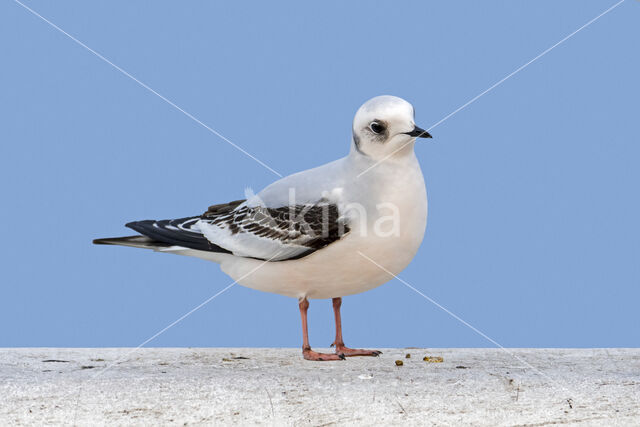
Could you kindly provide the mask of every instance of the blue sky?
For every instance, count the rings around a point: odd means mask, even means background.
[[[636,347],[640,345],[640,197],[640,139],[638,131],[640,3],[629,0],[431,131],[434,140],[417,148],[429,192],[429,221],[423,247],[401,277],[505,347]],[[136,346],[232,282],[214,263],[140,250],[90,245],[93,238],[128,234],[123,224],[136,219],[181,217],[201,213],[211,204],[242,198],[246,186],[259,190],[277,177],[11,0],[0,3],[1,96],[0,157],[2,244],[0,248],[0,346]],[[401,95],[416,106],[416,122],[425,129],[616,3],[603,1],[324,2],[320,3],[213,2],[173,3],[24,1],[30,7],[279,172],[288,174],[333,160],[348,152],[352,116],[363,101],[380,94]],[[344,341],[353,346],[487,347],[492,344],[396,280],[367,293],[343,299]],[[148,344],[152,346],[300,346],[301,338],[297,301],[236,286]],[[333,340],[333,318],[329,301],[312,301],[310,312],[311,345],[326,346]]]

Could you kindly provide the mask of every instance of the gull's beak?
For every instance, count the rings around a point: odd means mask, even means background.
[[[404,133],[412,137],[425,138],[432,138],[432,136],[425,130],[419,127],[414,125],[414,129],[410,132],[406,132]]]

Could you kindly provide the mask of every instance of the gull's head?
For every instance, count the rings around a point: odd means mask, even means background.
[[[384,95],[370,99],[358,109],[353,122],[353,148],[360,154],[379,160],[395,154],[401,155],[407,152],[412,152],[416,138],[432,138],[429,133],[414,124],[414,108],[410,103],[399,97]]]

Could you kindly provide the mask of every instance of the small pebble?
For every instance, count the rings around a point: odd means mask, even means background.
[[[395,362],[396,366],[403,366],[403,361],[401,360],[396,360]]]
[[[410,357],[411,359],[411,354],[409,353],[408,352],[405,356],[405,358],[409,359]]]
[[[426,362],[433,363],[442,363],[443,361],[443,357],[435,356],[426,356],[422,359]]]

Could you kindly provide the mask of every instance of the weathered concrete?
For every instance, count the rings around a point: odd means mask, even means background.
[[[539,425],[567,423],[585,425],[640,425],[640,349],[510,349],[520,360],[500,349],[387,349],[380,358],[354,358],[338,362],[309,362],[302,360],[298,349],[137,349],[104,349],[0,349],[0,424],[180,424],[252,423],[317,425],[340,424],[407,424]],[[424,355],[443,356],[443,363],[426,363],[422,359]],[[397,367],[394,360],[402,360],[405,365]]]

